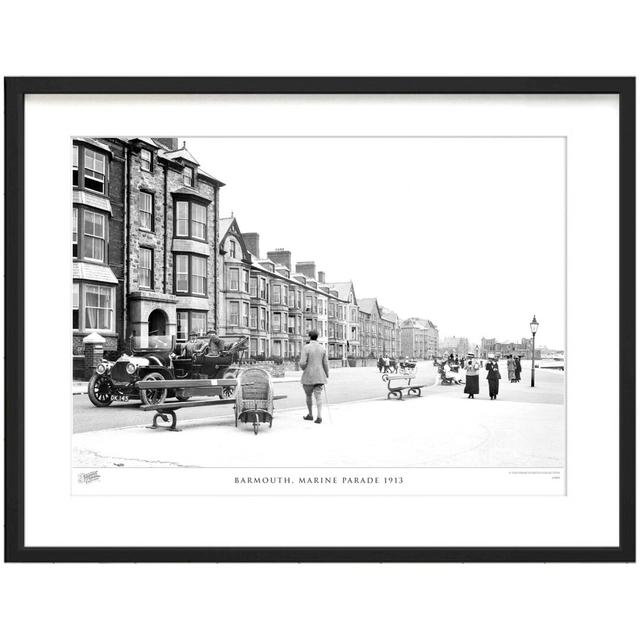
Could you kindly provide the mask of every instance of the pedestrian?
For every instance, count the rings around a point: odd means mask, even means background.
[[[225,349],[225,343],[223,339],[218,337],[215,331],[207,331],[207,341],[203,344],[201,348],[196,355],[220,356]]]
[[[507,364],[508,376],[510,383],[514,383],[515,381],[515,364],[514,359],[511,354],[507,356]]]
[[[468,394],[468,399],[474,399],[475,394],[479,394],[479,365],[473,358],[473,353],[468,353],[467,363],[465,368],[466,372],[466,381],[464,390],[464,394]]]
[[[521,374],[522,368],[520,358],[520,356],[515,356],[515,380],[518,384],[521,380]]]
[[[306,403],[308,410],[308,414],[303,418],[306,420],[313,420],[313,415],[312,409],[314,397],[316,402],[317,417],[315,423],[322,424],[322,403],[321,394],[329,376],[329,368],[327,354],[323,346],[318,343],[318,330],[312,329],[308,333],[310,339],[309,343],[304,346],[300,358],[299,365],[303,372],[301,381],[306,397]]]
[[[389,357],[385,355],[384,358],[384,371],[385,373],[389,373],[390,371],[390,361]]]
[[[380,373],[382,373],[384,365],[384,361],[382,357],[383,356],[380,356],[377,361],[377,365]]]
[[[460,360],[460,365],[464,370],[465,364],[465,359],[463,355]]]
[[[493,359],[489,358],[485,368],[488,371],[487,378],[489,386],[489,394],[491,400],[497,399],[499,388],[499,381],[501,377],[498,364],[497,358]]]
[[[195,331],[191,331],[189,335],[189,340],[183,346],[181,356],[184,358],[192,358],[202,347],[201,343],[197,339],[197,334]]]

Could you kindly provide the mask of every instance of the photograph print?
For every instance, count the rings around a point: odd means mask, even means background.
[[[562,137],[141,137],[76,137],[70,143],[72,215],[73,492],[154,493],[167,487],[142,480],[162,468],[183,493],[342,494],[565,494],[566,139]],[[211,482],[190,486],[185,469],[214,472]]]

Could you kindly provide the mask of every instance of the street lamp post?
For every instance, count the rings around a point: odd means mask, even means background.
[[[535,336],[538,329],[539,324],[536,319],[535,315],[530,323],[530,327],[532,334],[532,340],[531,379],[531,387],[535,387]]]

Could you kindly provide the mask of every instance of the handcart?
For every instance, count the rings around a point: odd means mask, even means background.
[[[270,429],[272,425],[274,405],[273,385],[270,374],[265,370],[258,368],[248,368],[240,371],[237,380],[235,410],[235,426],[237,427],[239,421],[253,424],[254,435],[258,434],[259,423],[268,423]]]

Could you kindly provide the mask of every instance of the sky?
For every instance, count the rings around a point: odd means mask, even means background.
[[[432,319],[442,336],[464,336],[477,343],[484,336],[508,342],[530,336],[529,323],[534,313],[540,324],[536,344],[564,349],[565,269],[565,155],[563,138],[364,138],[306,137],[234,138],[182,138],[203,169],[225,183],[220,195],[220,216],[234,214],[242,232],[259,232],[261,257],[277,247],[292,251],[292,262],[315,261],[317,269],[325,271],[328,282],[353,280],[357,297],[377,297],[379,303],[396,311],[401,318],[414,316]]]

